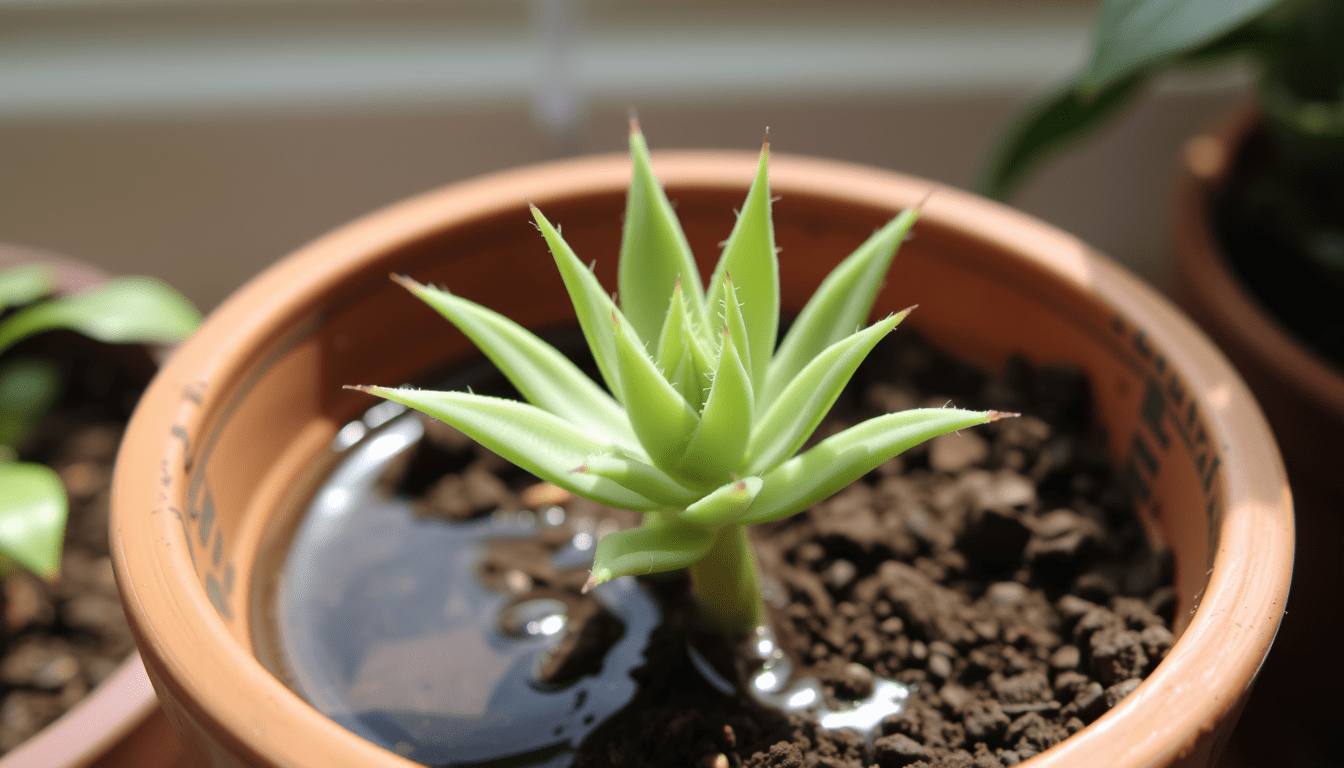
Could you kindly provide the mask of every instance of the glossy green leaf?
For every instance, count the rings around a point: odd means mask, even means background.
[[[35,359],[20,359],[5,364],[0,370],[0,445],[13,446],[37,424],[55,400],[60,388],[60,375],[55,366],[45,360]]]
[[[632,177],[628,192],[618,275],[619,302],[637,336],[643,341],[657,340],[667,307],[667,298],[677,282],[681,282],[694,323],[700,322],[704,294],[698,269],[680,224],[666,195],[653,174],[644,137],[632,118],[630,140]]]
[[[602,538],[595,548],[594,565],[584,591],[595,585],[624,575],[642,575],[686,568],[704,557],[714,543],[715,533],[711,530],[680,521],[675,516],[667,514],[650,514],[645,517],[644,524],[638,528],[614,532]]]
[[[55,289],[55,277],[50,268],[40,263],[21,265],[0,270],[0,313],[11,307],[23,305],[42,298],[52,293]]]
[[[704,483],[717,484],[727,481],[731,473],[740,466],[746,449],[752,423],[753,403],[749,373],[738,355],[738,349],[725,334],[725,340],[721,343],[718,367],[698,425],[677,467],[677,474]]]
[[[1103,0],[1090,61],[1076,82],[1076,88],[1083,96],[1092,96],[1162,61],[1196,49],[1259,16],[1277,4],[1281,0]]]
[[[760,477],[747,477],[727,483],[683,510],[679,515],[682,520],[705,527],[718,527],[736,523],[747,512],[764,485]]]
[[[828,497],[897,454],[934,437],[961,429],[996,420],[1007,415],[994,411],[977,412],[951,408],[924,408],[891,413],[868,420],[826,439],[807,451],[783,463],[763,475],[764,487],[741,522],[751,524],[780,519],[796,513]]]
[[[764,391],[757,393],[758,408],[768,408],[809,362],[826,348],[853,333],[865,324],[897,250],[918,217],[918,208],[912,208],[901,213],[873,234],[826,277],[791,326],[769,366]]]
[[[63,328],[77,331],[96,340],[108,343],[163,343],[180,341],[188,336],[200,322],[200,315],[186,299],[163,283],[151,278],[130,276],[112,279],[87,292],[60,297],[27,306],[0,324],[0,351],[25,337],[44,331]]]
[[[612,454],[601,454],[588,457],[580,468],[574,471],[586,472],[604,477],[668,509],[682,508],[702,497],[702,492],[687,487],[654,466],[630,457]]]
[[[639,451],[638,444],[620,405],[559,351],[507,317],[443,290],[423,285],[404,277],[396,277],[397,281],[463,331],[501,370],[528,401],[574,425],[618,443],[627,450]]]
[[[859,365],[875,345],[908,314],[908,310],[891,316],[830,346],[818,355],[801,371],[764,414],[753,429],[747,453],[747,471],[751,474],[760,474],[792,455],[805,443],[837,398]]]
[[[492,451],[533,474],[556,485],[609,506],[635,511],[658,510],[659,505],[599,475],[572,471],[590,456],[610,451],[614,447],[596,439],[568,422],[535,406],[508,399],[489,397],[469,393],[376,387],[355,388],[408,406],[454,426]]]
[[[675,466],[684,453],[700,420],[696,412],[667,380],[653,363],[628,324],[613,318],[619,376],[624,384],[624,404],[629,421],[637,438],[654,465],[666,471]]]
[[[0,551],[34,573],[45,578],[53,577],[59,572],[62,542],[68,509],[64,488],[57,473],[44,465],[12,462],[0,464]]]
[[[1026,108],[999,139],[985,167],[978,188],[982,194],[1001,200],[1048,156],[1089,132],[1130,100],[1148,80],[1147,72],[1140,72],[1105,86],[1088,98],[1081,97],[1071,84],[1038,100]]]
[[[621,383],[619,379],[615,338],[612,332],[611,317],[619,312],[590,269],[583,265],[574,252],[535,205],[530,208],[538,226],[548,244],[572,302],[582,331],[601,374],[609,389],[619,401],[623,402]]]
[[[736,277],[736,291],[747,332],[745,340],[749,353],[741,356],[744,361],[750,360],[753,389],[763,390],[767,367],[774,351],[779,320],[779,277],[775,246],[768,175],[769,142],[762,149],[755,178],[710,281],[707,296],[712,298],[721,295],[722,285],[730,274]]]

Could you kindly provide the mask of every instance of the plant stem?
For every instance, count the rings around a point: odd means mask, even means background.
[[[714,545],[704,558],[689,568],[694,593],[698,600],[702,617],[711,626],[729,633],[748,633],[766,622],[766,613],[760,582],[759,568],[744,525],[727,525],[719,530]]]

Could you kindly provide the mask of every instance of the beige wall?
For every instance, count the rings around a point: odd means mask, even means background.
[[[557,155],[555,141],[540,127],[525,94],[470,100],[412,98],[390,103],[333,102],[301,109],[266,104],[252,109],[42,109],[6,110],[0,88],[0,239],[76,255],[119,272],[151,273],[167,279],[207,310],[257,271],[313,237],[361,213],[438,184]],[[753,148],[768,125],[776,151],[820,155],[898,169],[957,186],[969,186],[991,139],[1032,88],[1025,83],[940,81],[936,71],[923,80],[875,81],[849,89],[744,87],[740,93],[712,91],[707,84],[672,94],[611,91],[587,96],[565,151],[585,152],[621,149],[624,139],[623,95],[637,105],[652,146]],[[1236,86],[1206,78],[1205,82],[1156,89],[1099,137],[1051,164],[1015,198],[1020,206],[1079,235],[1161,286],[1165,278],[1165,202],[1172,160],[1185,137],[1236,95]],[[1061,17],[1065,35],[1086,36],[1086,3],[1035,3],[1044,20]],[[79,47],[57,22],[43,16],[37,25],[59,45]],[[1026,67],[1018,80],[1051,78]],[[937,29],[952,35],[961,21],[953,19]],[[923,4],[921,13],[937,15],[939,6]],[[1063,60],[1055,69],[1066,73],[1075,63]],[[617,24],[604,17],[588,27]]]

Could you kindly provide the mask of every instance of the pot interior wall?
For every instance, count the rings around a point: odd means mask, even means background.
[[[340,388],[346,384],[417,382],[475,353],[468,340],[386,277],[391,271],[441,285],[538,329],[572,322],[572,311],[551,259],[521,200],[515,211],[394,248],[337,287],[338,301],[289,319],[284,335],[274,338],[249,372],[228,384],[229,394],[202,420],[204,439],[189,470],[190,507],[184,521],[199,577],[238,642],[252,647],[250,595],[267,593],[267,583],[255,583],[259,553],[271,562],[294,522],[267,522],[260,512],[276,504],[297,511],[311,492],[312,467],[323,464],[336,431],[375,402],[369,396]],[[1027,259],[1000,260],[997,248],[928,216],[903,247],[878,302],[879,315],[919,303],[908,323],[979,366],[997,370],[1011,354],[1027,351],[1031,363],[1079,365],[1092,381],[1097,433],[1132,482],[1141,517],[1155,545],[1172,547],[1177,567],[1178,633],[1183,629],[1205,586],[1223,506],[1218,450],[1209,444],[1202,413],[1136,318],[1122,317],[1072,281],[1047,273]],[[784,305],[796,311],[827,271],[885,221],[886,212],[814,199],[786,192],[775,211]],[[623,196],[612,194],[546,206],[546,213],[584,261],[593,260],[603,285],[614,287]],[[731,227],[741,191],[670,190],[693,248],[707,273]],[[265,425],[260,441],[247,426]]]

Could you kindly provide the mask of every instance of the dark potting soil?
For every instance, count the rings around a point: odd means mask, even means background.
[[[587,737],[575,755],[574,766],[761,768],[971,767],[1014,765],[1082,729],[1132,691],[1170,649],[1175,602],[1170,554],[1150,551],[1115,471],[1089,432],[1091,405],[1087,380],[1075,370],[1032,367],[1018,359],[989,376],[937,352],[906,329],[882,342],[818,431],[820,437],[875,414],[924,405],[993,408],[1025,414],[933,440],[888,462],[831,498],[792,518],[752,529],[776,634],[801,675],[815,675],[833,709],[871,693],[875,679],[895,679],[913,688],[903,712],[887,717],[873,735],[821,728],[812,716],[782,713],[741,692],[753,660],[697,628],[683,575],[663,575],[644,579],[663,605],[664,621],[653,633],[642,665],[631,673],[640,686],[633,702]],[[479,566],[483,583],[521,598],[562,595],[571,610],[567,635],[547,664],[558,685],[597,668],[621,628],[578,591],[586,572],[556,572],[549,559],[571,536],[570,522],[608,517],[630,526],[638,516],[603,508],[537,481],[443,424],[431,423],[424,440],[383,475],[389,489],[414,496],[419,514],[460,521],[507,509],[566,507],[567,524],[533,540],[500,542]],[[727,695],[698,671],[686,648],[693,647],[740,685]]]
[[[3,580],[0,612],[0,752],[12,749],[69,710],[125,660],[135,646],[117,595],[108,543],[108,500],[113,461],[126,422],[152,369],[148,359],[137,351],[100,352],[101,347],[71,334],[55,333],[17,345],[5,357],[40,356],[50,359],[62,370],[64,387],[56,407],[18,447],[21,460],[46,464],[56,470],[65,485],[70,504],[60,577],[50,583],[18,568]]]
[[[1344,372],[1344,316],[1338,310],[1344,291],[1344,160],[1329,165],[1296,161],[1262,129],[1250,134],[1233,159],[1228,177],[1211,202],[1211,217],[1217,242],[1243,287],[1296,338],[1337,369]]]

